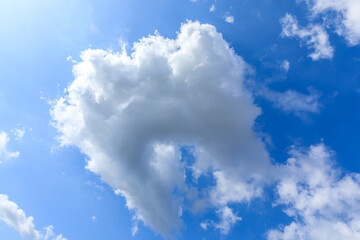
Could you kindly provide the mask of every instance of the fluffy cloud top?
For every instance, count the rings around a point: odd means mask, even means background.
[[[1,132],[0,133],[0,162],[1,164],[1,160],[5,159],[14,158],[18,157],[20,154],[19,152],[9,152],[7,149],[7,143],[9,142],[9,138],[7,133],[3,131]]]
[[[332,159],[332,152],[325,147],[323,143],[315,146],[311,146],[309,151],[306,153],[294,148],[291,152],[292,156],[282,168],[283,174],[277,186],[278,200],[278,204],[283,204],[287,207],[285,211],[288,215],[296,219],[290,224],[277,230],[271,230],[268,234],[268,238],[272,240],[286,239],[312,239],[321,240],[360,239],[360,174],[343,174],[335,168]]]
[[[318,15],[325,16],[326,20],[335,25],[338,34],[344,36],[347,40],[350,45],[356,45],[360,44],[360,1],[356,0],[306,0],[311,10],[314,15]],[[336,14],[334,19],[334,13]]]
[[[195,181],[201,174],[211,174],[216,182],[204,200],[204,206],[218,208],[224,222],[231,224],[241,219],[227,211],[227,204],[246,201],[262,193],[258,183],[269,178],[272,172],[272,166],[262,143],[253,131],[254,121],[260,113],[260,109],[253,105],[251,95],[243,86],[243,80],[247,70],[247,66],[243,59],[234,52],[213,26],[196,22],[189,22],[183,24],[176,39],[167,39],[157,34],[143,38],[134,44],[133,51],[130,56],[125,52],[117,52],[88,49],[81,54],[82,61],[75,65],[73,70],[75,79],[68,88],[67,96],[58,99],[51,111],[54,125],[60,133],[59,139],[63,145],[75,145],[88,156],[87,168],[100,176],[107,183],[126,199],[127,207],[135,211],[135,219],[142,220],[147,225],[164,236],[169,236],[183,225],[180,219],[183,198],[200,194],[186,194],[197,190],[185,184],[185,162],[181,161],[180,146],[194,146],[195,163],[191,167]],[[227,190],[230,182],[237,191],[236,195]]]
[[[309,56],[315,61],[321,59],[332,59],[334,50],[329,41],[329,37],[327,33],[324,28],[320,25],[311,25],[304,27],[299,26],[296,17],[289,14],[286,14],[280,21],[282,27],[282,31],[281,35],[285,37],[298,37],[301,41],[305,42],[309,49],[315,50]]]
[[[61,234],[54,237],[54,234],[52,230],[54,226],[50,226],[46,228],[46,234],[44,238],[40,232],[36,230],[33,222],[33,217],[27,217],[23,210],[19,208],[17,204],[9,200],[7,195],[0,194],[0,219],[8,225],[14,228],[18,232],[19,232],[21,236],[27,239],[34,240],[66,240],[66,238],[63,238]]]

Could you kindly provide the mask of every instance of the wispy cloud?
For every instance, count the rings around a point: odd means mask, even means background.
[[[274,107],[279,109],[286,113],[292,113],[301,118],[306,118],[308,113],[319,113],[321,108],[321,104],[319,102],[320,94],[316,91],[310,89],[309,94],[305,94],[292,90],[288,90],[284,92],[277,92],[270,89],[266,87],[263,87],[256,93],[260,96],[272,102]]]
[[[327,33],[321,25],[308,25],[307,27],[303,27],[299,26],[296,17],[286,13],[285,17],[280,20],[282,27],[282,31],[281,35],[284,37],[298,37],[301,41],[305,42],[309,49],[312,49],[313,51],[309,56],[315,61],[322,59],[331,59],[333,56],[334,50],[329,41],[329,37]]]

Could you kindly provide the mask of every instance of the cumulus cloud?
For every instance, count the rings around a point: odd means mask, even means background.
[[[321,105],[318,101],[320,97],[319,93],[313,90],[309,90],[309,94],[305,94],[292,90],[288,90],[284,92],[278,92],[271,90],[266,87],[264,87],[259,90],[258,94],[268,100],[272,102],[274,107],[279,109],[287,113],[292,113],[301,118],[306,118],[308,113],[319,113],[320,111]]]
[[[318,240],[339,239],[360,239],[360,174],[354,173],[344,174],[334,166],[332,151],[326,148],[324,144],[313,145],[306,153],[294,147],[291,151],[292,157],[288,159],[287,164],[281,167],[283,173],[276,189],[278,196],[277,204],[286,206],[285,213],[295,220],[288,225],[279,227],[268,232],[268,239],[274,240],[289,239],[313,239]]]
[[[318,16],[324,16],[326,21],[335,26],[336,30],[339,35],[344,36],[350,45],[356,45],[360,44],[360,1],[356,0],[306,0],[307,3],[313,15]]]
[[[19,156],[21,154],[18,152],[9,152],[7,149],[7,143],[9,142],[9,138],[7,133],[3,131],[1,131],[0,134],[0,162],[1,164],[1,160],[12,158],[15,158]]]
[[[248,201],[262,193],[258,183],[267,180],[272,173],[272,166],[264,146],[253,130],[254,121],[260,113],[260,109],[253,104],[251,95],[243,86],[244,77],[248,70],[247,64],[233,50],[212,25],[189,21],[182,25],[176,39],[169,39],[157,34],[143,38],[134,44],[132,54],[128,55],[125,50],[118,52],[88,49],[81,54],[82,61],[75,65],[73,70],[75,79],[68,88],[66,96],[58,99],[51,109],[53,124],[59,132],[58,138],[62,145],[75,145],[88,156],[87,169],[97,174],[119,194],[125,197],[127,207],[135,212],[135,219],[140,220],[164,236],[169,236],[182,226],[181,215],[183,204],[182,199],[195,190],[185,184],[185,163],[181,159],[180,146],[194,146],[195,163],[191,166],[194,180],[204,174],[211,174],[216,182],[205,197],[205,206],[219,209],[227,209],[227,204]],[[225,210],[224,222],[231,223],[238,221],[238,217],[230,217]],[[237,195],[228,190],[230,181],[235,187]]]
[[[55,237],[52,230],[54,226],[50,226],[45,228],[46,232],[45,238],[37,229],[36,231],[33,221],[33,217],[27,217],[23,210],[19,208],[17,204],[9,200],[8,196],[0,193],[0,220],[4,222],[8,225],[15,229],[23,237],[27,239],[34,240],[66,240],[66,238],[63,238],[61,234]]]
[[[309,56],[315,61],[321,59],[332,59],[334,50],[329,41],[329,37],[326,31],[321,25],[317,25],[311,24],[306,27],[299,26],[296,17],[289,14],[286,14],[280,21],[282,27],[282,31],[281,35],[284,37],[297,37],[308,46],[308,48],[314,50]]]

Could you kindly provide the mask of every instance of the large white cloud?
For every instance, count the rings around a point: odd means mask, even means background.
[[[334,166],[332,158],[333,153],[322,144],[311,146],[307,153],[295,148],[291,151],[292,158],[288,159],[287,164],[281,167],[283,172],[280,180],[277,186],[278,200],[278,204],[282,204],[287,207],[285,211],[289,216],[294,217],[294,221],[288,225],[268,232],[268,238],[272,240],[303,239],[326,240],[338,240],[347,239],[351,240],[360,239],[360,174],[350,173],[344,174]]]
[[[311,24],[306,27],[302,27],[298,25],[298,22],[295,16],[287,14],[280,20],[282,27],[282,31],[281,35],[284,37],[298,37],[301,41],[305,42],[309,49],[312,49],[313,51],[309,56],[315,61],[321,59],[332,59],[334,50],[329,41],[329,37],[323,26]]]
[[[136,218],[164,236],[169,236],[183,225],[180,219],[182,204],[182,195],[204,207],[214,207],[219,209],[220,218],[230,219],[223,214],[228,203],[248,201],[262,193],[259,183],[269,178],[273,169],[264,146],[253,131],[254,121],[260,113],[260,109],[253,104],[251,94],[242,86],[248,65],[229,46],[212,25],[195,22],[188,22],[182,25],[176,39],[167,39],[157,34],[143,38],[134,44],[133,51],[130,56],[125,52],[117,52],[88,49],[81,54],[82,61],[75,65],[73,70],[75,79],[68,88],[66,96],[57,100],[51,111],[54,126],[59,130],[59,139],[63,145],[75,145],[88,156],[87,168],[98,175],[126,199],[127,207],[134,210]],[[208,194],[197,194],[195,189],[185,184],[184,162],[182,162],[179,148],[184,145],[194,146],[195,163],[191,167],[195,180],[203,174],[211,174],[216,182]],[[230,181],[237,194],[227,191]],[[233,216],[231,223],[241,218]],[[202,196],[202,200],[193,196]]]
[[[312,12],[316,16],[325,16],[325,19],[331,24],[335,25],[338,34],[344,36],[350,45],[356,45],[360,44],[360,1],[356,0],[306,0]]]
[[[9,200],[8,196],[4,194],[0,194],[0,220],[4,222],[8,225],[15,229],[23,237],[27,239],[34,240],[41,240],[39,239],[48,240],[66,240],[66,238],[63,238],[61,234],[54,237],[54,234],[52,230],[53,226],[46,227],[46,234],[44,238],[38,230],[37,231],[33,222],[33,217],[27,217],[23,210],[19,208],[17,204]]]

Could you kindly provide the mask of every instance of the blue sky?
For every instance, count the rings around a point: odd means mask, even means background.
[[[211,0],[135,1],[39,0],[33,1],[16,0],[0,2],[0,238],[9,240],[32,239],[40,240],[113,239],[360,239],[360,201],[359,122],[360,88],[360,3],[354,0],[321,0],[295,1],[249,0],[239,1]]]

